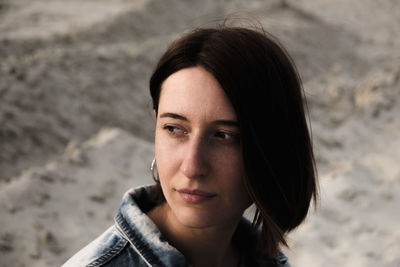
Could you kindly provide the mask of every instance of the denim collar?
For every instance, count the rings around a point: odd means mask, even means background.
[[[175,248],[171,246],[163,236],[151,219],[145,214],[159,204],[159,190],[154,186],[145,186],[131,189],[125,193],[119,211],[115,217],[116,226],[121,233],[129,241],[133,248],[149,266],[176,266],[178,267],[189,266],[184,256]],[[256,266],[251,262],[254,260],[259,263],[263,262],[262,266],[278,266],[275,261],[264,256],[255,254],[255,245],[260,233],[252,231],[251,224],[247,219],[242,218],[234,236],[234,242],[241,253],[241,262],[240,266]],[[287,258],[279,251],[278,258],[278,262],[285,265]]]
[[[119,211],[115,217],[115,220],[118,228],[136,251],[149,266],[188,266],[184,257],[178,250],[173,247],[162,237],[161,233],[153,222],[145,213],[146,210],[150,210],[152,205],[154,208],[157,204],[155,201],[154,196],[156,195],[153,187],[148,186],[132,189],[125,193]],[[142,207],[138,207],[140,202]]]

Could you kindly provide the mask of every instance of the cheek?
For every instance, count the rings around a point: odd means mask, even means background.
[[[162,134],[157,135],[156,131],[155,146],[155,154],[158,172],[162,185],[172,177],[174,172],[176,172],[177,166],[177,150],[171,149],[171,144],[164,138]]]
[[[168,203],[170,199],[170,193],[169,195],[170,189],[170,177],[172,177],[171,170],[171,162],[167,159],[169,158],[167,154],[168,154],[164,147],[157,144],[157,140],[156,143],[155,148],[155,152],[157,167],[158,176],[163,194],[167,201]]]
[[[227,201],[232,202],[239,204],[243,207],[247,207],[252,203],[246,189],[244,181],[245,177],[245,174],[242,157],[240,155],[232,156],[235,154],[231,154],[230,157],[225,157],[224,162],[219,162],[219,170],[222,172],[218,175],[221,180],[221,190],[225,192],[227,199]]]

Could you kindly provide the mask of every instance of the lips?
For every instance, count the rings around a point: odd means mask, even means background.
[[[185,202],[193,204],[197,204],[213,199],[216,195],[217,194],[205,191],[199,190],[183,189],[179,189],[181,190],[177,190],[180,196]]]

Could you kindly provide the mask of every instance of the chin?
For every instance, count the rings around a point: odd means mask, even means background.
[[[176,218],[181,224],[191,228],[206,228],[218,224],[218,218],[214,215],[219,213],[208,211],[200,210],[195,208],[187,207],[180,207],[179,206],[178,211],[174,212],[174,214]]]

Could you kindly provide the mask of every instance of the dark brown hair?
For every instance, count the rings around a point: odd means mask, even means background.
[[[307,125],[305,109],[305,99],[300,79],[293,62],[286,51],[273,36],[263,30],[254,30],[249,28],[220,26],[216,28],[201,28],[184,35],[173,43],[161,58],[150,80],[150,88],[154,109],[157,114],[161,85],[166,78],[181,69],[196,66],[201,66],[212,74],[220,84],[233,106],[236,113],[240,128],[242,152],[247,176],[245,180],[247,190],[257,209],[253,222],[254,228],[262,227],[259,247],[271,257],[276,258],[279,243],[286,245],[285,234],[298,226],[306,217],[312,197],[316,202],[317,194],[317,178],[311,140]]]

